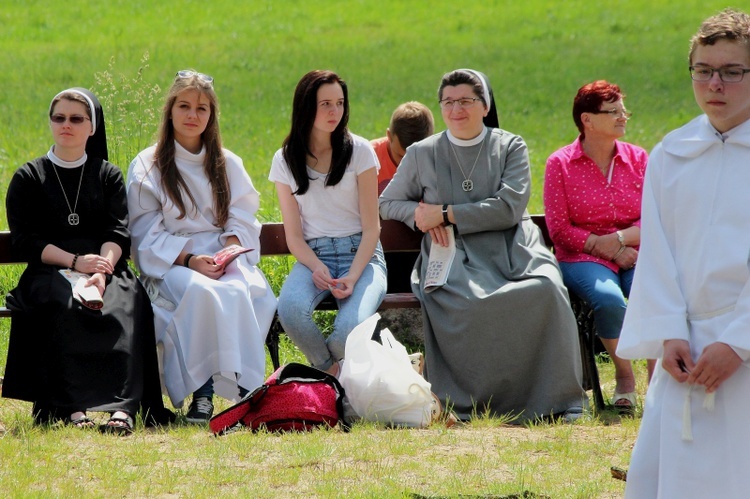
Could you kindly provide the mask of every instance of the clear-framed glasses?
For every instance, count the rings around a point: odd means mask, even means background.
[[[590,111],[594,114],[607,114],[616,119],[622,117],[626,119],[630,119],[633,113],[628,111],[624,109],[612,109],[608,110],[604,110]]]
[[[214,79],[212,76],[192,70],[181,70],[176,73],[176,78],[187,78],[196,77],[200,80],[204,82],[213,86]]]
[[[72,124],[81,124],[85,121],[91,119],[86,116],[78,115],[74,115],[68,116],[61,114],[55,114],[50,116],[50,121],[57,124],[62,124],[66,122],[67,119]]]
[[[728,67],[714,68],[702,65],[689,66],[689,68],[692,80],[704,82],[710,80],[715,72],[719,74],[721,81],[726,82],[739,82],[743,80],[744,74],[750,72],[750,69],[745,69],[738,67]]]
[[[460,108],[464,109],[470,107],[474,105],[476,101],[481,101],[481,99],[477,97],[472,98],[463,98],[454,100],[446,99],[439,101],[439,104],[442,109],[447,110],[454,108],[454,104],[458,104]]]

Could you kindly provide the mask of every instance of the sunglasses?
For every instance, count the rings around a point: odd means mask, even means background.
[[[68,116],[60,114],[55,114],[50,116],[50,119],[53,123],[62,124],[66,122],[67,119],[72,124],[81,124],[85,121],[91,119],[87,117],[79,115],[74,115]]]
[[[214,79],[212,76],[197,72],[193,70],[181,70],[176,73],[176,78],[187,78],[196,77],[203,82],[207,83],[211,85],[213,84]]]

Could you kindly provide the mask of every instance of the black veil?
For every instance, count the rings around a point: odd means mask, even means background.
[[[69,90],[84,94],[93,103],[92,115],[95,116],[95,132],[88,140],[86,146],[86,152],[89,157],[93,157],[108,160],[108,153],[105,124],[103,109],[97,97],[90,90],[80,87],[76,87]]]
[[[462,71],[466,71],[472,73],[479,78],[483,86],[486,86],[487,93],[489,97],[489,103],[488,101],[489,109],[488,114],[483,119],[484,125],[491,128],[499,128],[499,121],[493,91],[488,77],[482,72],[471,69],[465,69]]]

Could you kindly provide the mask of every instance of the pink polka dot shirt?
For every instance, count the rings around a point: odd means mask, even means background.
[[[575,142],[556,151],[547,159],[544,183],[544,193],[545,217],[554,246],[556,258],[561,262],[582,262],[586,261],[600,263],[617,272],[620,268],[614,263],[582,252],[589,234],[604,235],[636,225],[640,226],[641,201],[645,169],[648,158],[646,151],[639,147],[625,142],[615,141],[616,151],[611,168],[611,175],[603,174],[594,161],[583,152],[579,136]]]

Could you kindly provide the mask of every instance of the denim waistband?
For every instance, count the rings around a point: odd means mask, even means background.
[[[362,237],[362,232],[358,232],[350,235],[337,237],[327,237],[327,236],[315,238],[310,239],[305,241],[309,245],[317,243],[324,243],[329,241],[349,240],[353,242],[356,241],[360,241]]]

